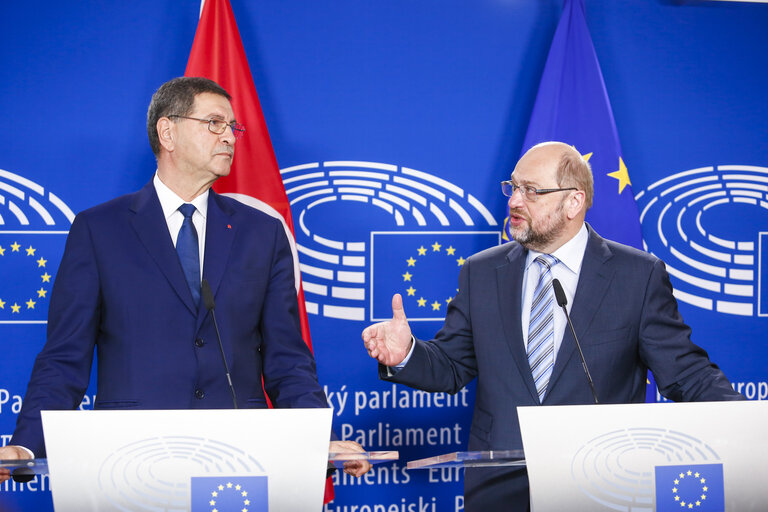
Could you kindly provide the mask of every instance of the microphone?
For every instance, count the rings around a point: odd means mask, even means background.
[[[595,404],[599,404],[598,399],[591,376],[589,371],[579,342],[566,307],[567,303],[567,298],[563,289],[558,279],[553,279],[552,284],[554,291],[556,300],[559,306],[563,309],[569,326],[574,338],[581,360],[586,377],[590,386],[591,392],[593,396]]]
[[[202,279],[201,286],[201,294],[206,308],[211,314],[222,358],[227,380],[229,385],[232,396],[234,408],[238,409],[235,392],[225,355],[221,338],[214,311],[215,309],[215,304],[212,291],[208,282],[206,279]]]

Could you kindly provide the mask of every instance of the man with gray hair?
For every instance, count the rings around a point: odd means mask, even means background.
[[[230,173],[237,138],[246,130],[235,118],[228,92],[213,81],[197,77],[182,77],[163,84],[153,96],[147,115],[148,137],[158,165],[153,177],[142,189],[79,213],[73,222],[51,296],[46,344],[37,357],[11,444],[0,449],[0,460],[46,456],[39,411],[77,408],[88,386],[94,349],[98,360],[96,409],[174,409],[267,408],[268,399],[277,408],[328,408],[326,397],[318,382],[315,361],[301,334],[292,251],[281,221],[210,189],[215,180]],[[219,346],[201,283],[208,284],[216,304],[223,348]],[[344,465],[347,472],[359,476],[370,468],[366,461]],[[333,451],[363,451],[357,443],[334,441]],[[0,482],[10,477],[7,469],[0,471]],[[222,351],[228,363],[227,376],[222,360]]]
[[[477,376],[477,392],[468,450],[505,450],[522,448],[516,406],[587,404],[595,401],[563,311],[555,304],[552,281],[560,282],[594,382],[595,392],[601,403],[628,403],[644,401],[647,370],[651,370],[664,397],[678,401],[743,400],[704,350],[690,342],[690,329],[680,317],[664,263],[650,254],[601,238],[585,221],[586,212],[592,203],[593,185],[590,166],[574,148],[559,142],[546,142],[533,147],[518,161],[510,180],[502,182],[502,192],[509,197],[509,223],[514,242],[483,251],[468,258],[459,273],[459,291],[449,305],[444,325],[432,341],[419,341],[412,336],[399,294],[392,297],[393,319],[367,327],[362,335],[368,354],[379,362],[379,378],[434,392],[457,392]],[[529,510],[527,472],[506,468],[478,468],[465,470],[465,511],[476,512]]]

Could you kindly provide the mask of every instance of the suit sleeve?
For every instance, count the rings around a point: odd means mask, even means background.
[[[640,320],[640,356],[653,373],[661,394],[674,401],[712,401],[745,399],[742,395],[734,391],[729,381],[720,369],[710,361],[707,352],[690,341],[691,330],[684,322],[678,311],[668,274],[662,261],[656,260],[651,272],[648,283]]]
[[[99,280],[91,236],[86,220],[79,216],[73,222],[67,240],[63,257],[54,283],[48,317],[47,341],[35,361],[27,390],[11,443],[23,446],[33,451],[37,457],[45,457],[40,410],[72,410],[79,406],[89,383],[90,373],[100,313]]]
[[[413,352],[409,361],[403,368],[392,376],[388,376],[386,367],[379,365],[379,374],[380,378],[426,391],[456,393],[472,380],[478,373],[474,347],[470,311],[470,270],[471,258],[462,266],[459,276],[459,292],[449,304],[444,325],[433,340],[429,341],[416,340]]]
[[[309,408],[328,407],[327,399],[318,382],[315,361],[310,349],[302,338],[295,282],[293,258],[289,244],[281,223],[274,223],[274,249],[269,281],[260,328],[262,336],[263,370],[265,389],[270,398],[277,407],[305,407]]]

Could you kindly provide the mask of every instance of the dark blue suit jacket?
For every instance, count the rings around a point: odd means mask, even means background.
[[[94,347],[97,355],[97,409],[204,409],[233,407],[212,322],[203,304],[195,306],[151,181],[141,190],[84,211],[73,222],[51,296],[47,342],[37,358],[11,444],[26,446],[40,456],[45,456],[39,410],[77,408],[88,385]],[[240,408],[266,408],[264,388],[276,407],[327,407],[326,397],[318,383],[314,360],[301,335],[291,250],[282,224],[268,215],[211,191],[208,202],[203,276],[209,282],[215,297],[217,319]]]
[[[719,369],[709,361],[706,352],[690,341],[691,330],[681,318],[663,262],[652,255],[603,239],[589,227],[589,237],[576,292],[570,313],[601,403],[627,403],[644,401],[647,369],[651,369],[663,396],[678,401],[741,399]],[[411,358],[405,367],[389,379],[380,367],[380,377],[425,390],[455,393],[474,378],[478,379],[474,414],[469,439],[469,450],[522,449],[516,406],[540,405],[526,355],[521,324],[522,287],[527,250],[513,242],[486,250],[469,258],[460,271],[458,295],[450,302],[444,326],[433,341],[417,341]],[[528,503],[527,478],[524,471],[478,469],[465,471],[465,504],[469,511],[526,510]],[[566,329],[557,357],[543,405],[590,404],[593,400],[571,332]]]

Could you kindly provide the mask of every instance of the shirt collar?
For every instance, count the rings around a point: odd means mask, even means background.
[[[164,216],[166,220],[177,211],[179,207],[186,202],[168,187],[163,183],[156,172],[152,182],[154,186],[163,211]],[[201,215],[205,219],[207,215],[207,207],[210,188],[191,201]]]
[[[585,224],[583,224],[575,236],[551,254],[555,257],[573,273],[578,274],[582,263],[588,240],[588,231]],[[533,250],[529,250],[526,261],[526,269],[534,262],[536,258],[543,253]]]

